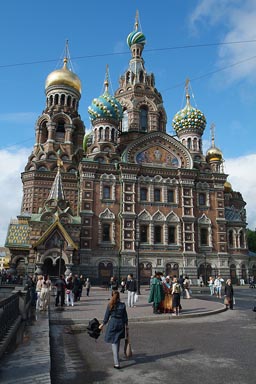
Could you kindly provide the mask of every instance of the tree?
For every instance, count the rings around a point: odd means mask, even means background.
[[[256,252],[256,231],[253,231],[249,229],[247,229],[247,233],[248,247],[250,251],[255,252]]]

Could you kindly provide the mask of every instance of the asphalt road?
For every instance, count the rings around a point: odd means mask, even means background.
[[[122,369],[116,371],[113,367],[111,345],[104,342],[103,335],[96,342],[85,333],[70,333],[70,327],[55,325],[51,326],[52,372],[52,384],[123,383],[129,382],[133,384],[138,383],[143,384],[160,383],[197,384],[201,382],[209,384],[223,383],[228,384],[250,384],[255,382],[256,372],[256,361],[255,357],[256,345],[256,313],[251,310],[256,303],[256,289],[235,289],[236,303],[233,310],[210,316],[186,319],[173,319],[169,321],[161,321],[142,323],[131,323],[129,327],[133,352],[133,357],[128,360],[122,359],[121,363]],[[218,300],[207,296],[200,295],[201,299]]]

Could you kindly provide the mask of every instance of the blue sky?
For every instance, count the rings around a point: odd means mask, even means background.
[[[102,93],[106,64],[109,65],[112,92],[117,88],[119,76],[126,70],[131,55],[126,44],[126,37],[133,29],[136,10],[139,10],[140,26],[147,40],[143,55],[147,72],[154,72],[157,88],[162,94],[168,118],[167,131],[172,132],[171,121],[175,113],[184,106],[184,86],[186,78],[190,78],[193,96],[191,103],[205,113],[207,125],[204,135],[204,148],[209,147],[211,122],[215,124],[216,145],[222,150],[225,160],[225,170],[234,189],[241,191],[247,203],[248,222],[251,229],[256,227],[255,179],[254,172],[256,164],[255,135],[256,69],[256,2],[249,0],[161,0],[157,2],[142,0],[121,0],[89,2],[82,0],[46,0],[39,2],[28,0],[10,0],[1,4],[0,34],[1,38],[0,75],[1,93],[0,126],[1,133],[0,152],[0,245],[4,243],[9,220],[19,214],[21,201],[21,189],[20,174],[33,147],[35,122],[45,107],[44,83],[48,74],[61,66],[66,39],[68,39],[73,70],[80,77],[83,89],[80,104],[80,113],[89,132],[90,126],[87,109],[92,99]]]

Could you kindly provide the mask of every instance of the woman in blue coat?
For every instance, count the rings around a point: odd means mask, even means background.
[[[120,296],[119,291],[114,291],[111,299],[107,307],[104,318],[103,322],[99,328],[102,329],[104,325],[108,324],[107,329],[105,335],[105,342],[112,344],[112,348],[114,363],[114,368],[120,369],[119,352],[120,344],[120,340],[125,337],[125,330],[128,325],[128,319],[125,302],[120,302]]]

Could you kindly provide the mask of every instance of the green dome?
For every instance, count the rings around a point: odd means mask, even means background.
[[[112,96],[107,92],[105,92],[105,93],[97,98],[93,99],[92,103],[91,104],[88,108],[89,116],[90,114],[90,119],[93,121],[98,118],[111,118],[116,120],[119,121],[122,119],[123,112],[122,107],[118,100],[113,96]]]
[[[195,108],[190,105],[189,96],[188,94],[187,96],[187,103],[184,109],[176,113],[172,121],[172,125],[177,134],[182,130],[193,130],[198,131],[198,133],[202,134],[206,126],[206,119],[203,113],[199,110]]]
[[[136,30],[135,30],[128,35],[127,39],[127,43],[130,49],[133,44],[140,44],[145,45],[146,41],[146,38],[144,34],[143,33]]]

